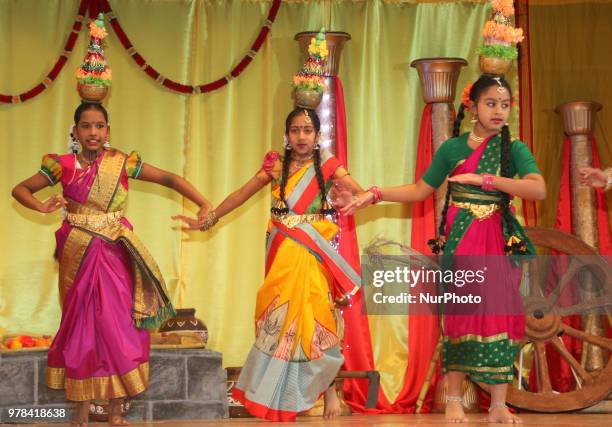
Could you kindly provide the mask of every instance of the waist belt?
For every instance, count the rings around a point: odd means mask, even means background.
[[[279,222],[284,226],[291,229],[302,223],[309,223],[327,220],[324,214],[307,214],[305,215],[294,215],[272,216],[273,220]]]
[[[66,217],[67,221],[72,225],[94,230],[98,230],[118,223],[123,216],[123,210],[99,214],[90,214],[68,213]]]
[[[497,203],[489,204],[479,204],[467,202],[463,202],[452,200],[451,205],[462,209],[466,209],[470,211],[480,222],[492,216],[495,212],[499,210],[499,206]]]

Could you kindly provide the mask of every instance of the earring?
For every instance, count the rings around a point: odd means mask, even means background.
[[[81,151],[81,147],[80,143],[74,136],[72,131],[72,127],[71,125],[69,132],[69,151],[72,153],[77,154]]]
[[[105,149],[109,149],[111,145],[110,144],[110,140],[107,136],[107,140],[106,138],[104,145],[103,143],[103,146]]]
[[[284,144],[283,142],[284,147],[286,150],[290,150],[292,149],[290,144],[286,135],[283,138]]]
[[[469,121],[473,124],[477,123],[478,122],[478,118],[477,114],[474,114],[473,118]]]
[[[314,146],[314,150],[318,150],[320,149],[320,145],[318,141],[317,141]]]

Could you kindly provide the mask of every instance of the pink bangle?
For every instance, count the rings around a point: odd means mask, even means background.
[[[382,197],[382,194],[380,189],[376,186],[372,186],[366,191],[371,192],[374,196],[374,200],[373,198],[372,204],[376,204],[381,201]]]
[[[493,183],[494,175],[486,173],[484,173],[483,175],[482,173],[483,180],[483,184],[482,182],[481,188],[486,191],[491,191],[495,190]]]

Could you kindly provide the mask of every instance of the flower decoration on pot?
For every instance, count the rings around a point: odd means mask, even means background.
[[[89,24],[90,36],[90,41],[87,48],[87,52],[83,62],[76,72],[77,84],[77,89],[82,99],[86,101],[95,102],[100,102],[106,95],[112,80],[112,74],[111,69],[106,62],[102,45],[102,41],[108,34],[104,22],[104,15],[100,13],[97,19]]]
[[[321,29],[317,35],[311,39],[311,42],[308,48],[308,56],[302,67],[293,78],[293,83],[295,102],[296,106],[307,108],[316,108],[321,101],[325,86],[325,81],[324,68],[326,59],[329,54],[325,37],[325,30]]]
[[[486,22],[483,29],[484,43],[478,50],[479,56],[479,63],[481,71],[487,74],[502,75],[506,73],[512,64],[512,61],[518,57],[518,51],[516,44],[524,40],[523,29],[513,27],[512,18],[514,14],[513,0],[490,0],[490,6],[492,10],[490,19]]]

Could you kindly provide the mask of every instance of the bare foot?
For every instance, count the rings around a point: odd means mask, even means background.
[[[75,427],[88,427],[89,410],[90,402],[88,401],[81,401],[79,402],[75,402],[74,414],[70,424]]]
[[[109,403],[108,418],[109,424],[112,426],[126,426],[130,424],[122,415],[121,407],[122,399],[111,399]]]
[[[508,408],[504,406],[502,406],[491,409],[487,418],[487,422],[492,423],[515,424],[523,423],[522,419],[515,415],[510,412]]]
[[[463,406],[461,402],[451,401],[446,401],[445,416],[446,422],[453,423],[464,423],[468,422],[468,418],[467,418],[463,409]]]
[[[340,402],[338,397],[334,385],[325,391],[324,396],[324,411],[323,415],[324,419],[330,419],[340,415],[341,411],[340,406]]]

